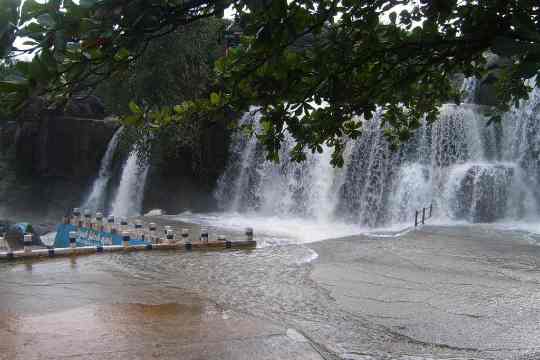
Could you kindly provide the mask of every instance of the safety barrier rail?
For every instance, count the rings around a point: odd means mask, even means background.
[[[45,248],[33,246],[33,234],[28,232],[23,235],[24,248],[13,252],[8,245],[6,251],[0,251],[0,260],[4,259],[9,260],[19,258],[50,257],[74,255],[93,254],[116,251],[172,250],[212,250],[251,247],[256,246],[253,228],[245,228],[245,240],[236,240],[232,241],[224,235],[218,235],[215,240],[209,240],[209,232],[207,228],[201,228],[199,239],[189,235],[191,230],[187,228],[181,229],[181,238],[177,238],[172,226],[165,225],[162,231],[158,231],[157,223],[150,223],[145,226],[142,220],[136,219],[133,224],[129,224],[128,219],[123,217],[118,223],[112,215],[105,219],[102,213],[98,212],[94,215],[85,209],[83,217],[80,209],[75,208],[72,215],[63,219],[63,223],[58,225],[54,244]]]
[[[432,203],[427,207],[423,207],[420,212],[420,210],[416,210],[415,213],[415,222],[414,226],[416,227],[421,224],[425,224],[425,221],[431,218],[433,213],[433,205]],[[420,214],[421,214],[421,218],[419,219]],[[428,212],[427,216],[426,214],[427,210]]]

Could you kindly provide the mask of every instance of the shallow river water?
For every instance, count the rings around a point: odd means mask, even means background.
[[[248,331],[252,320],[259,324],[272,324],[283,328],[289,339],[302,339],[322,358],[367,359],[540,359],[540,254],[535,235],[525,231],[503,230],[498,226],[479,225],[475,226],[433,226],[392,236],[387,233],[352,235],[355,229],[345,228],[334,230],[339,239],[309,243],[298,235],[321,232],[323,228],[297,227],[287,237],[279,227],[262,228],[259,235],[262,246],[252,250],[239,251],[178,253],[170,252],[150,252],[106,255],[36,262],[0,263],[0,336],[7,340],[0,347],[4,354],[19,354],[19,358],[28,358],[24,348],[33,349],[32,354],[55,348],[56,333],[65,338],[79,338],[79,348],[88,347],[85,338],[101,341],[109,334],[115,334],[130,346],[140,336],[151,339],[165,330],[167,320],[179,316],[169,342],[174,343],[182,326],[197,327],[195,334],[209,333],[223,326],[223,332]],[[227,219],[219,226],[231,236],[240,234],[244,222],[233,224]],[[96,358],[97,350],[91,347],[87,352],[66,352],[64,358]],[[135,332],[133,322],[144,322],[147,315],[151,317],[149,333]],[[204,223],[214,218],[185,214],[177,219]],[[220,313],[217,321],[176,314],[180,313],[201,314],[208,318]],[[220,325],[220,320],[239,317],[238,325]],[[124,340],[130,330],[134,330],[132,341]],[[119,321],[115,314],[128,314],[126,319]],[[291,354],[291,358],[317,358]],[[122,350],[117,348],[114,353],[119,358]],[[275,344],[271,347],[287,347],[287,344]],[[253,325],[258,333],[265,330]],[[36,328],[45,328],[36,334]]]

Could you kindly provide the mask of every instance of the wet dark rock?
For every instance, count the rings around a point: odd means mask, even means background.
[[[0,125],[0,199],[0,217],[23,221],[39,221],[46,219],[58,221],[70,208],[79,205],[98,171],[102,157],[105,152],[110,139],[120,124],[112,119],[98,119],[68,116],[46,108],[43,102],[38,99],[27,106],[19,115],[17,121]],[[94,113],[100,109],[95,108]]]
[[[33,176],[80,177],[95,176],[102,157],[107,147],[108,142],[118,127],[118,123],[114,121],[109,121],[89,119],[81,119],[64,116],[60,117],[54,116],[45,116],[38,122],[25,122],[19,125],[15,138],[16,156],[19,171],[25,174]]]
[[[92,95],[88,96],[76,96],[71,99],[67,104],[64,110],[64,114],[68,116],[82,117],[84,118],[103,119],[105,116],[105,106],[102,100],[96,96]]]
[[[9,245],[11,250],[21,250],[24,246],[24,234],[33,234],[31,246],[44,246],[40,239],[40,235],[37,233],[35,228],[29,223],[26,227],[22,224],[11,224],[8,228],[5,235],[5,239]]]
[[[192,147],[180,147],[174,156],[154,156],[148,175],[143,206],[144,209],[162,209],[169,214],[174,214],[189,209],[193,211],[207,211],[216,209],[215,199],[213,193],[217,180],[224,170],[227,163],[230,138],[230,131],[225,120],[211,124],[208,129],[202,131],[199,139],[194,139],[199,145],[200,153],[196,153]]]
[[[507,206],[509,189],[514,173],[514,169],[509,167],[502,166],[497,166],[490,168],[485,168],[478,165],[473,165],[467,172],[461,181],[453,207],[454,215],[457,219],[463,219],[478,223],[482,223],[493,222],[498,220],[504,218]]]
[[[494,85],[500,75],[502,69],[509,65],[509,61],[494,54],[488,53],[486,56],[486,68],[488,72],[479,82],[475,92],[475,97],[474,101],[476,104],[490,106],[497,106],[499,102]]]
[[[0,218],[0,236],[3,236],[13,224],[14,223],[8,220],[1,220]]]
[[[15,134],[17,130],[17,123],[14,121],[10,121],[6,122],[0,123],[0,151],[4,154],[12,148],[14,144]]]

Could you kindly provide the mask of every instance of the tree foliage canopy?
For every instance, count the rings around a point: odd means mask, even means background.
[[[223,19],[210,18],[201,20],[188,26],[182,27],[162,37],[152,41],[142,56],[130,63],[128,69],[113,75],[99,84],[96,88],[96,94],[103,99],[109,112],[119,115],[127,115],[131,112],[128,103],[133,102],[147,108],[158,108],[208,96],[213,80],[213,67],[216,60],[223,55],[223,41],[222,34],[228,22]]]
[[[361,134],[363,125],[359,118],[370,119],[378,108],[384,110],[383,124],[387,137],[394,144],[407,140],[423,119],[435,121],[440,103],[451,101],[459,102],[459,93],[450,80],[457,73],[480,77],[486,70],[484,53],[490,51],[511,60],[511,65],[504,70],[497,85],[502,110],[529,93],[523,81],[537,74],[540,67],[540,7],[535,0],[266,0],[213,1],[193,0],[89,0],[50,0],[44,3],[26,0],[19,14],[19,0],[0,0],[8,5],[0,7],[0,50],[3,55],[12,56],[21,52],[11,47],[14,36],[27,37],[27,45],[35,55],[30,62],[18,62],[17,67],[22,76],[21,80],[0,83],[0,87],[19,101],[32,94],[42,94],[55,101],[93,87],[112,75],[130,70],[130,64],[143,55],[151,42],[203,18],[221,15],[226,7],[233,6],[243,30],[242,43],[217,62],[215,68],[217,79],[212,94],[207,98],[163,108],[144,110],[134,106],[130,122],[155,126],[182,120],[188,116],[214,113],[228,109],[243,111],[256,104],[263,115],[261,131],[258,135],[268,151],[269,158],[275,159],[286,130],[298,140],[292,155],[297,159],[302,160],[306,151],[321,151],[324,144],[335,148],[333,163],[340,165],[344,142]]]

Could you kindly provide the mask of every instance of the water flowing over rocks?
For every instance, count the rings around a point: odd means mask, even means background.
[[[82,207],[91,211],[95,212],[105,208],[106,204],[108,186],[113,173],[113,162],[123,128],[121,126],[114,134],[109,142],[107,149],[101,161],[100,167],[98,175],[93,184],[90,193],[84,202]]]
[[[538,219],[540,201],[538,181],[540,177],[540,120],[539,90],[535,88],[529,99],[505,115],[503,123],[486,127],[487,117],[483,115],[483,108],[471,103],[466,103],[459,106],[449,104],[441,106],[438,120],[432,125],[424,124],[416,133],[413,139],[396,152],[391,151],[380,127],[381,114],[377,114],[371,121],[363,121],[364,132],[360,138],[349,142],[344,155],[346,163],[342,169],[333,169],[329,163],[329,152],[326,148],[322,155],[310,154],[303,164],[294,163],[287,154],[294,145],[294,139],[287,137],[280,152],[281,164],[271,164],[265,160],[263,149],[254,137],[246,138],[241,134],[235,134],[230,149],[230,163],[219,181],[216,196],[225,211],[256,213],[263,215],[291,216],[331,222],[341,220],[369,227],[386,226],[399,223],[410,224],[414,222],[414,211],[433,204],[439,219],[490,222],[506,220]],[[241,124],[249,123],[259,127],[259,116],[248,113],[240,119]],[[474,92],[476,82],[467,79],[464,86],[470,93]]]
[[[131,217],[140,215],[142,210],[142,206],[145,190],[146,181],[149,165],[146,163],[141,163],[138,153],[135,148],[130,153],[123,167],[119,185],[114,199],[111,206],[111,214],[117,217]]]

